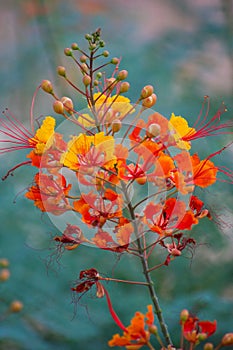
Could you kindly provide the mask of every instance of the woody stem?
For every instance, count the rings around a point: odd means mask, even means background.
[[[130,284],[134,284],[148,286],[148,283],[147,282],[133,281],[127,280],[117,279],[106,277],[107,278],[103,277],[98,277],[99,280],[112,281],[110,282],[114,281],[112,282],[118,282]]]
[[[153,283],[148,265],[148,261],[144,250],[142,246],[142,241],[141,243],[140,235],[138,231],[138,227],[136,222],[135,221],[136,217],[135,216],[134,210],[129,198],[125,184],[122,181],[121,185],[124,193],[128,208],[132,221],[137,239],[136,240],[139,252],[144,274],[147,282],[150,295],[152,301],[154,306],[155,312],[157,316],[160,326],[162,332],[165,339],[167,343],[167,345],[172,344],[171,337],[170,337],[168,329],[164,319],[157,295],[154,287],[154,283]]]

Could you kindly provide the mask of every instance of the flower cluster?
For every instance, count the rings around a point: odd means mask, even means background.
[[[203,218],[211,219],[211,215],[200,198],[194,192],[196,187],[205,188],[215,183],[219,175],[226,174],[232,183],[233,176],[231,170],[216,165],[213,161],[213,157],[222,152],[224,148],[202,159],[192,149],[193,141],[207,136],[228,133],[227,128],[233,125],[231,122],[221,123],[220,117],[226,108],[220,108],[212,118],[208,119],[208,113],[201,112],[194,125],[190,126],[184,117],[172,113],[169,119],[151,108],[156,104],[157,97],[152,85],[145,85],[135,103],[125,96],[131,86],[127,81],[128,71],[119,69],[120,59],[115,57],[108,60],[109,52],[103,49],[105,45],[99,29],[95,33],[85,35],[88,47],[86,52],[75,43],[64,50],[65,55],[73,60],[81,74],[82,86],[76,86],[67,74],[65,67],[59,65],[57,72],[86,102],[86,108],[80,111],[70,97],[57,95],[51,82],[44,79],[39,87],[53,98],[53,108],[55,113],[64,118],[59,125],[53,116],[46,116],[36,128],[32,111],[31,116],[31,131],[27,130],[16,118],[6,111],[0,122],[1,153],[25,149],[29,150],[26,160],[9,170],[4,179],[22,165],[30,165],[36,169],[33,183],[24,195],[41,211],[48,213],[52,221],[61,230],[61,235],[53,238],[59,249],[74,250],[81,244],[114,252],[134,255],[140,259],[152,299],[155,300],[150,271],[163,265],[167,266],[174,259],[180,256],[183,250],[196,245],[196,239],[190,236],[192,228]],[[109,342],[110,346],[124,346],[128,349],[138,349],[145,344],[152,349],[150,342],[150,334],[155,332],[154,319],[150,305],[145,316],[137,311],[129,327],[124,327],[112,307],[108,292],[99,280],[104,280],[94,267],[80,272],[79,281],[72,289],[74,293],[83,293],[95,286],[97,298],[106,296],[110,312],[113,318],[124,332],[123,338],[117,335]],[[200,334],[208,336],[214,331],[215,323],[210,327],[208,323],[199,322],[196,318],[189,318],[182,326],[184,338],[195,345],[200,339]],[[165,250],[167,256],[164,262],[156,266],[150,265],[150,258],[155,246]],[[172,343],[156,300],[154,305],[167,345]],[[209,97],[204,97],[203,108],[209,108]],[[110,66],[114,67],[110,75],[106,72]],[[130,283],[143,284],[143,282],[124,281]]]

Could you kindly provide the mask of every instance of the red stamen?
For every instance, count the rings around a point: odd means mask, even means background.
[[[9,152],[26,148],[32,148],[35,146],[35,142],[32,141],[33,135],[30,131],[26,129],[22,123],[17,119],[6,109],[6,112],[7,110],[9,115],[7,115],[4,111],[3,113],[6,119],[4,122],[4,120],[0,120],[0,133],[8,137],[10,139],[4,139],[0,140],[0,142],[5,143],[11,143],[12,145],[8,147],[4,147],[0,148],[0,154],[2,153]]]
[[[6,179],[9,175],[13,175],[14,170],[15,170],[20,167],[27,164],[31,164],[31,161],[26,161],[24,162],[23,162],[15,166],[9,170],[8,171],[5,176],[2,177],[3,182],[5,179],[6,181]]]
[[[228,121],[224,123],[220,123],[220,118],[223,113],[227,111],[226,107],[222,103],[222,108],[218,110],[216,114],[208,121],[207,122],[207,117],[209,113],[209,97],[205,95],[205,99],[202,106],[200,114],[199,114],[197,119],[193,126],[196,129],[195,132],[191,131],[181,138],[185,141],[190,141],[201,138],[209,136],[213,136],[221,134],[230,134],[233,132],[227,131],[218,131],[221,130],[226,129],[232,127],[233,127],[233,123],[232,121]],[[201,118],[203,113],[204,105],[207,100],[207,111],[201,121]]]
[[[127,328],[125,327],[114,310],[111,302],[110,297],[106,289],[104,288],[106,287],[103,287],[106,297],[110,313],[112,317],[115,322],[124,332],[128,332]]]

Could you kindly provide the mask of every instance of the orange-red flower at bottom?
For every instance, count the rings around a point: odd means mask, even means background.
[[[148,344],[150,337],[150,333],[149,328],[154,326],[154,317],[153,312],[152,305],[147,305],[148,311],[145,315],[140,312],[136,312],[134,316],[131,321],[131,324],[125,329],[128,331],[124,331],[123,336],[118,335],[120,334],[115,334],[111,340],[107,343],[110,347],[119,346],[123,346],[129,350],[138,350],[143,346]]]
[[[199,319],[198,318],[189,316],[183,325],[183,334],[184,336],[190,343],[197,344],[201,341],[212,335],[216,331],[217,323],[216,321],[210,322],[212,321],[199,321]]]

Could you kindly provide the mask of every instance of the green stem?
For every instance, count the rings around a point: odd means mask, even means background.
[[[157,316],[160,326],[162,332],[165,339],[167,343],[167,345],[172,344],[171,338],[169,334],[167,326],[165,322],[156,292],[154,286],[149,269],[148,264],[147,258],[144,250],[142,246],[141,240],[139,236],[138,227],[136,223],[135,222],[135,216],[134,211],[127,192],[125,184],[122,182],[121,184],[128,206],[129,211],[135,231],[136,236],[137,238],[136,240],[140,257],[142,265],[144,275],[148,284],[149,293],[154,306],[155,312]]]

